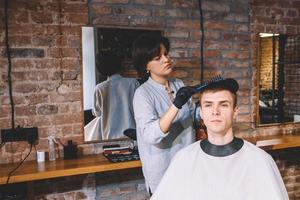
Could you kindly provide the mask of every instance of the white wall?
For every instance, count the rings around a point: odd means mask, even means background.
[[[95,57],[95,53],[94,32],[94,28],[92,27],[82,27],[82,49],[83,57],[82,55],[83,63],[83,93],[84,97],[83,98],[84,110],[87,110],[92,108],[93,98],[93,94],[96,83],[96,78]]]

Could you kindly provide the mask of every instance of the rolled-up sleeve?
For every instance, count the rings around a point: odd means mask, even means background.
[[[160,128],[159,123],[160,117],[154,106],[154,101],[152,97],[151,99],[151,96],[147,94],[143,94],[142,90],[137,90],[134,96],[133,102],[134,114],[136,122],[138,137],[140,137],[139,139],[143,140],[144,143],[154,144],[158,144],[162,139],[168,135],[168,133],[163,133]]]
[[[93,115],[97,117],[101,117],[102,113],[103,100],[100,88],[96,87],[95,91],[94,92],[93,103],[93,107],[92,111]]]

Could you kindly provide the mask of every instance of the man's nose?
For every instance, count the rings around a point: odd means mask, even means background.
[[[213,106],[212,114],[215,115],[219,115],[220,114],[219,110],[219,106]]]

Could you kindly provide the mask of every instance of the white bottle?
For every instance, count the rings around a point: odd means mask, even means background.
[[[49,157],[49,161],[53,161],[56,160],[56,156],[55,147],[54,140],[53,136],[49,136],[48,139],[48,143]]]

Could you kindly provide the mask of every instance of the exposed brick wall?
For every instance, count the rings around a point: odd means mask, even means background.
[[[300,58],[300,36],[296,36],[292,37],[288,37],[285,51],[286,53],[284,58],[285,62],[290,63],[285,65],[284,70],[285,77],[284,78],[285,85],[284,96],[285,96],[284,101],[285,103],[284,108],[285,116],[287,116],[293,119],[293,116],[297,114],[298,116],[300,113],[300,104],[297,100],[299,99],[300,95],[299,86],[300,88],[300,70],[299,72],[300,64],[299,62]]]
[[[12,70],[14,101],[16,108],[16,125],[27,127],[38,126],[40,139],[37,149],[46,150],[46,136],[53,135],[60,137],[64,142],[68,139],[76,140],[81,146],[85,154],[94,153],[99,153],[101,144],[82,144],[83,135],[82,126],[83,119],[82,112],[81,45],[81,26],[87,24],[92,25],[114,27],[150,28],[164,30],[171,42],[171,55],[176,62],[174,76],[182,78],[187,85],[199,83],[200,71],[200,40],[201,36],[198,6],[196,0],[92,0],[88,6],[86,0],[9,0],[9,36],[12,55]],[[300,131],[300,126],[296,124],[288,124],[259,128],[254,127],[257,95],[256,68],[257,32],[273,32],[299,34],[299,1],[288,0],[284,1],[278,0],[274,1],[244,0],[229,1],[225,0],[204,0],[203,4],[205,35],[205,68],[204,77],[208,78],[217,74],[235,78],[239,81],[241,88],[239,92],[239,101],[240,113],[238,117],[238,125],[234,128],[239,135],[251,134],[250,137],[260,134],[295,133]],[[1,18],[0,31],[0,120],[1,128],[10,128],[10,110],[7,79],[7,60],[5,56],[4,22]],[[299,177],[299,167],[297,163],[291,166],[287,164],[289,160],[279,159],[282,174],[287,182],[291,199],[298,199],[300,190],[298,178],[290,178],[294,176]],[[6,144],[0,151],[0,163],[10,163],[17,162],[28,153],[28,144],[23,142]],[[86,191],[82,185],[68,191],[49,191],[39,195],[41,199],[68,198],[78,194],[82,200],[93,196],[96,191],[93,189]],[[143,199],[141,179],[127,181],[131,186],[124,190],[129,191],[128,196],[139,192],[137,199]],[[119,192],[123,184],[117,181],[105,189],[116,188]],[[96,181],[95,188],[105,188],[107,183],[100,183]],[[0,6],[1,17],[5,14],[3,0]],[[64,184],[70,184],[74,181],[66,178]],[[28,159],[35,159],[34,153]],[[41,191],[50,185],[37,189]],[[104,195],[100,191],[96,195]],[[82,180],[90,180],[88,177]]]
[[[30,127],[36,126],[39,130],[39,144],[37,148],[46,150],[47,146],[46,137],[49,135],[54,135],[61,138],[65,141],[69,138],[81,143],[83,138],[82,135],[82,100],[81,87],[82,83],[81,76],[81,26],[86,24],[88,20],[87,7],[86,1],[56,1],[49,0],[45,1],[33,0],[29,1],[21,0],[12,0],[8,2],[8,25],[9,41],[11,53],[12,73],[13,97],[15,105],[15,126]],[[1,75],[0,118],[1,128],[11,128],[11,112],[7,81],[8,63],[6,56],[4,22],[4,1],[1,1],[0,63],[1,67],[0,71]],[[29,146],[21,141],[21,145],[15,143],[7,144],[1,150],[0,159],[0,163],[11,162],[16,162],[26,155]],[[33,152],[28,159],[34,159],[35,156]]]
[[[252,92],[253,102],[256,102],[257,94],[257,89],[258,87],[256,78],[257,68],[257,63],[258,33],[267,33],[292,34],[300,34],[300,23],[299,18],[300,14],[299,11],[300,5],[299,1],[293,0],[284,0],[286,1],[276,0],[263,1],[257,0],[250,0],[251,8],[251,40],[252,44],[251,49],[252,49],[253,65],[253,86]],[[286,157],[283,156],[276,159],[279,167],[280,166],[281,173],[286,184],[289,194],[290,199],[295,200],[300,199],[300,195],[299,178],[299,163],[295,159],[293,156],[289,157],[285,154]],[[290,133],[299,133],[299,124],[289,124],[277,126],[257,128],[252,132],[262,134],[266,134],[279,132]],[[255,107],[253,110],[253,116],[255,120]],[[293,155],[292,151],[290,155]]]

